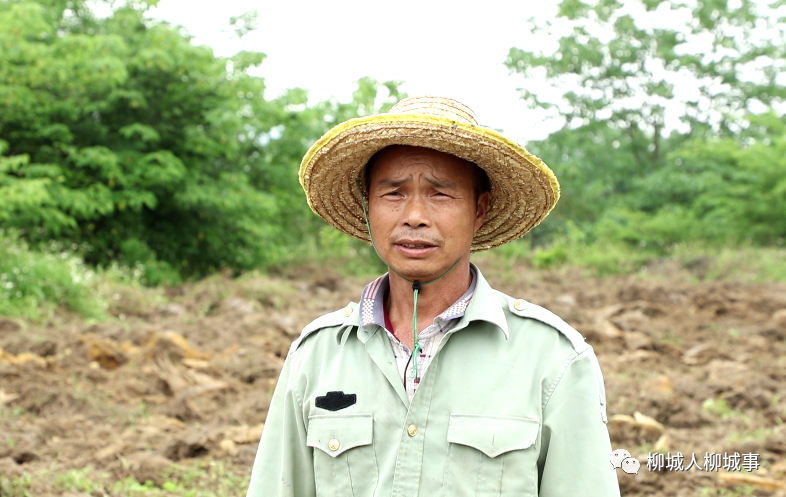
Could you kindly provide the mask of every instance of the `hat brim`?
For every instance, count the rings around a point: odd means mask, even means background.
[[[545,163],[521,146],[491,129],[435,116],[414,114],[382,114],[349,120],[333,128],[315,143],[305,155],[300,167],[299,178],[312,210],[340,231],[366,242],[370,242],[363,211],[357,179],[371,157],[383,148],[393,145],[409,145],[429,148],[454,155],[474,163],[487,173],[491,186],[489,206],[485,222],[474,235],[471,251],[487,250],[521,237],[541,222],[553,208],[559,198],[560,192],[557,178]]]

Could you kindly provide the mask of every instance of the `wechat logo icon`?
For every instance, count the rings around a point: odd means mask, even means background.
[[[640,467],[640,463],[637,459],[633,458],[627,450],[623,449],[617,449],[611,453],[610,460],[613,469],[621,468],[626,474],[637,474]]]

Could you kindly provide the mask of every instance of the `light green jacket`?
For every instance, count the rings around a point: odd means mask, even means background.
[[[308,325],[290,350],[276,388],[253,469],[248,496],[304,497],[311,496],[445,497],[472,496],[611,497],[620,495],[615,471],[610,462],[611,449],[606,424],[605,390],[596,355],[580,334],[549,311],[493,290],[478,270],[475,293],[463,317],[441,343],[410,405],[399,375],[386,331],[375,325],[360,327],[359,307],[352,303],[345,309],[321,317]],[[316,398],[336,391],[355,395],[355,403],[334,412],[316,406]]]

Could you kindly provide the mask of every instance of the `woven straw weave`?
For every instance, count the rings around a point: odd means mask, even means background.
[[[471,251],[478,251],[492,248],[521,237],[541,222],[555,205],[559,197],[559,185],[553,172],[538,158],[519,145],[493,130],[479,126],[471,109],[454,100],[436,97],[416,97],[402,100],[387,113],[350,120],[335,127],[314,144],[304,157],[300,169],[300,180],[312,210],[339,230],[364,241],[370,242],[363,213],[357,181],[369,159],[378,151],[390,145],[407,145],[431,148],[454,155],[474,163],[486,171],[491,185],[490,202],[486,220],[474,237]]]

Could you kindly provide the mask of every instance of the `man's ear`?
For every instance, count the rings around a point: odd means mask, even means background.
[[[488,206],[490,198],[490,192],[486,191],[479,195],[477,203],[477,209],[474,230],[475,233],[480,228],[485,220],[487,214]]]

